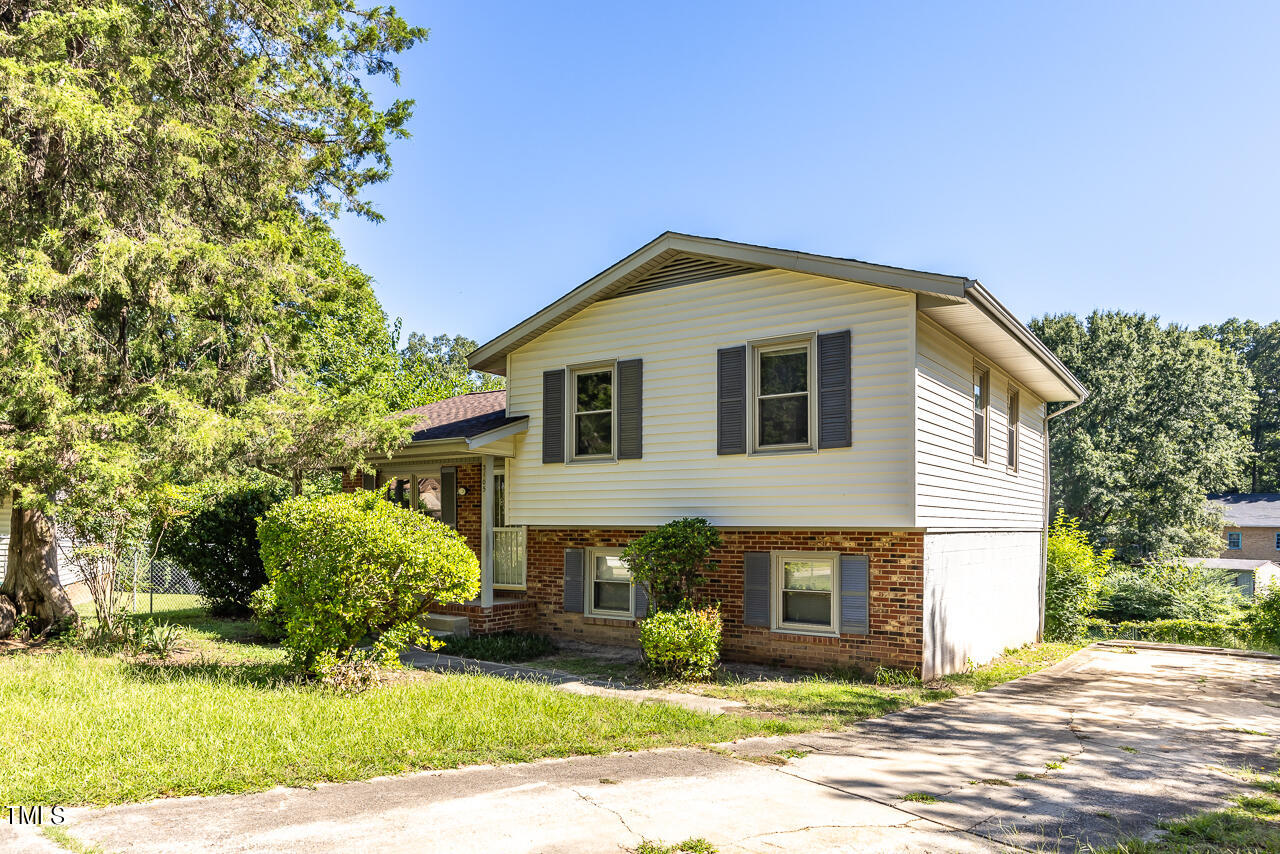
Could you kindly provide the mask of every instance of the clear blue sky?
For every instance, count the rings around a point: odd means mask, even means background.
[[[372,274],[387,312],[413,331],[462,333],[484,342],[668,229],[978,278],[1024,320],[1043,313],[1120,307],[1191,325],[1234,315],[1280,319],[1280,3],[812,3],[401,2],[406,18],[432,29],[430,39],[404,56],[401,96],[417,99],[412,139],[393,148],[395,176],[370,194],[387,220],[377,225],[346,217],[336,226],[352,260]]]

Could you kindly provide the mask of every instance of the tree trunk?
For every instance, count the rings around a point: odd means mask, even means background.
[[[59,579],[56,532],[53,520],[40,510],[19,507],[15,500],[11,516],[11,527],[6,576],[0,588],[0,596],[7,597],[19,616],[32,615],[36,618],[33,632],[38,632],[61,622],[77,620],[77,614]]]

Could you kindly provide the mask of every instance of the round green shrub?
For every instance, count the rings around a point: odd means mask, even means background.
[[[266,583],[267,577],[261,560],[257,535],[257,520],[272,506],[290,493],[285,485],[273,482],[258,482],[185,489],[172,504],[168,522],[158,536],[157,556],[171,561],[186,571],[194,581],[211,614],[217,616],[242,617],[251,614],[251,595]]]
[[[620,556],[628,567],[636,584],[643,584],[649,592],[650,611],[665,611],[694,607],[696,588],[707,581],[705,573],[715,571],[717,564],[709,558],[713,551],[723,545],[719,532],[706,519],[694,517],[674,520],[632,541]]]
[[[303,667],[312,672],[324,672],[351,657],[352,652],[365,638],[371,638],[374,656],[386,666],[397,666],[399,653],[407,644],[435,645],[419,620],[431,604],[463,602],[475,597],[479,589],[479,564],[458,532],[417,512],[391,504],[373,493],[363,491],[311,499],[297,497],[272,506],[258,527],[262,560],[274,592],[275,608],[285,633],[283,644]]]
[[[261,635],[268,640],[281,640],[285,635],[284,624],[276,602],[274,585],[268,583],[257,590],[250,596],[250,606],[256,624]]]
[[[689,609],[656,612],[639,623],[641,646],[647,666],[653,671],[676,678],[700,680],[710,678],[718,667],[722,632],[722,621],[718,606],[695,610]]]
[[[1280,579],[1258,589],[1243,621],[1251,638],[1256,645],[1268,647],[1272,649],[1280,649]]]

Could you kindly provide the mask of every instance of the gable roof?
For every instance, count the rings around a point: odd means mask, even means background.
[[[1088,393],[1066,367],[1000,303],[972,279],[875,264],[855,260],[667,232],[477,349],[467,357],[471,368],[501,375],[506,374],[506,356],[596,302],[628,295],[729,277],[766,269],[779,269],[915,293],[920,310],[1002,367],[1043,399],[1053,401],[1081,401]]]
[[[1224,511],[1228,524],[1235,527],[1280,527],[1280,493],[1243,493],[1241,494],[1219,495],[1208,496],[1210,501]]]
[[[526,420],[528,416],[508,417],[506,411],[506,390],[498,390],[461,395],[402,411],[420,416],[413,426],[412,442],[417,442],[446,439],[469,439],[516,422]]]

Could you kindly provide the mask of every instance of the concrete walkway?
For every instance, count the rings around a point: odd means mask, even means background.
[[[358,849],[381,852],[621,852],[646,839],[668,842],[705,836],[725,854],[789,851],[838,852],[1073,850],[1083,843],[1105,844],[1118,836],[1153,833],[1157,820],[1222,806],[1223,798],[1247,790],[1226,768],[1276,765],[1280,728],[1280,662],[1162,650],[1126,651],[1094,647],[1036,675],[978,694],[887,716],[844,732],[738,742],[725,752],[670,750],[415,774],[365,782],[210,798],[186,798],[74,813],[66,827],[77,841],[110,852],[323,852]],[[902,799],[912,792],[936,797],[933,803]]]

